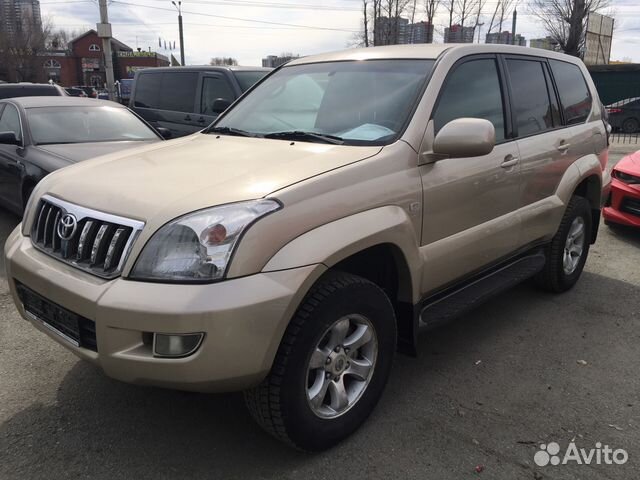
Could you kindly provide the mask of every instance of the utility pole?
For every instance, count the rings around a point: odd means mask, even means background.
[[[107,0],[99,0],[100,19],[100,23],[97,24],[97,32],[99,37],[102,38],[107,88],[109,99],[112,100],[115,98],[114,91],[114,74],[111,41],[112,33],[111,26],[108,19],[107,4]]]
[[[178,18],[179,28],[180,48],[181,62],[182,66],[185,66],[184,42],[183,29],[183,24],[181,12],[181,1],[175,2],[177,1],[172,0],[172,4],[175,6],[179,13]]]
[[[516,45],[516,29],[517,15],[517,11],[515,7],[514,8],[513,14],[512,29],[512,45]]]
[[[485,24],[483,23],[479,23],[477,24],[478,28],[478,42],[480,45],[481,41],[481,27]]]

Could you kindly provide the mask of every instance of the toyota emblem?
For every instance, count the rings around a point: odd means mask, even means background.
[[[60,219],[57,226],[57,233],[59,237],[63,240],[70,240],[74,235],[77,229],[77,221],[76,217],[72,214],[66,213]]]

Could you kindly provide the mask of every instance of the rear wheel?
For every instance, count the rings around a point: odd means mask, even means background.
[[[622,129],[624,133],[637,133],[640,129],[640,123],[637,119],[633,118],[629,118],[624,121],[622,125]]]
[[[246,403],[253,417],[270,434],[302,450],[315,451],[331,447],[352,433],[366,420],[381,396],[389,374],[396,345],[396,328],[394,312],[389,299],[379,287],[365,279],[347,273],[331,272],[321,278],[309,293],[288,327],[277,354],[271,372],[261,385],[245,393]]]
[[[568,205],[559,228],[546,250],[546,263],[544,269],[535,278],[537,285],[546,290],[558,293],[566,291],[573,287],[580,277],[588,255],[592,228],[592,216],[589,202],[583,197],[573,196]]]

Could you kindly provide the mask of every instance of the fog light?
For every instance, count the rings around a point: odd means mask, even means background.
[[[153,344],[153,354],[157,357],[172,357],[172,358],[189,356],[195,352],[199,347],[204,336],[204,333],[184,334],[164,334],[154,333]]]

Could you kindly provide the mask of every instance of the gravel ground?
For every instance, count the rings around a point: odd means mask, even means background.
[[[338,447],[315,456],[295,452],[269,438],[249,418],[239,394],[213,396],[131,386],[107,379],[97,368],[83,362],[20,319],[7,293],[6,279],[0,275],[0,478],[5,480],[82,478],[117,479],[213,478],[218,479],[332,479],[336,478],[399,479],[461,479],[472,478],[511,479],[628,479],[640,477],[640,379],[638,375],[640,327],[640,232],[611,230],[602,225],[598,242],[592,249],[583,277],[575,289],[561,296],[540,293],[529,285],[518,286],[455,322],[421,337],[419,358],[397,357],[388,388],[376,411],[362,429]],[[596,442],[627,450],[629,458],[625,465],[582,465],[536,466],[533,460],[540,443],[558,442],[563,451],[573,438],[578,448],[593,449]],[[0,210],[0,239],[2,243],[18,219]]]

